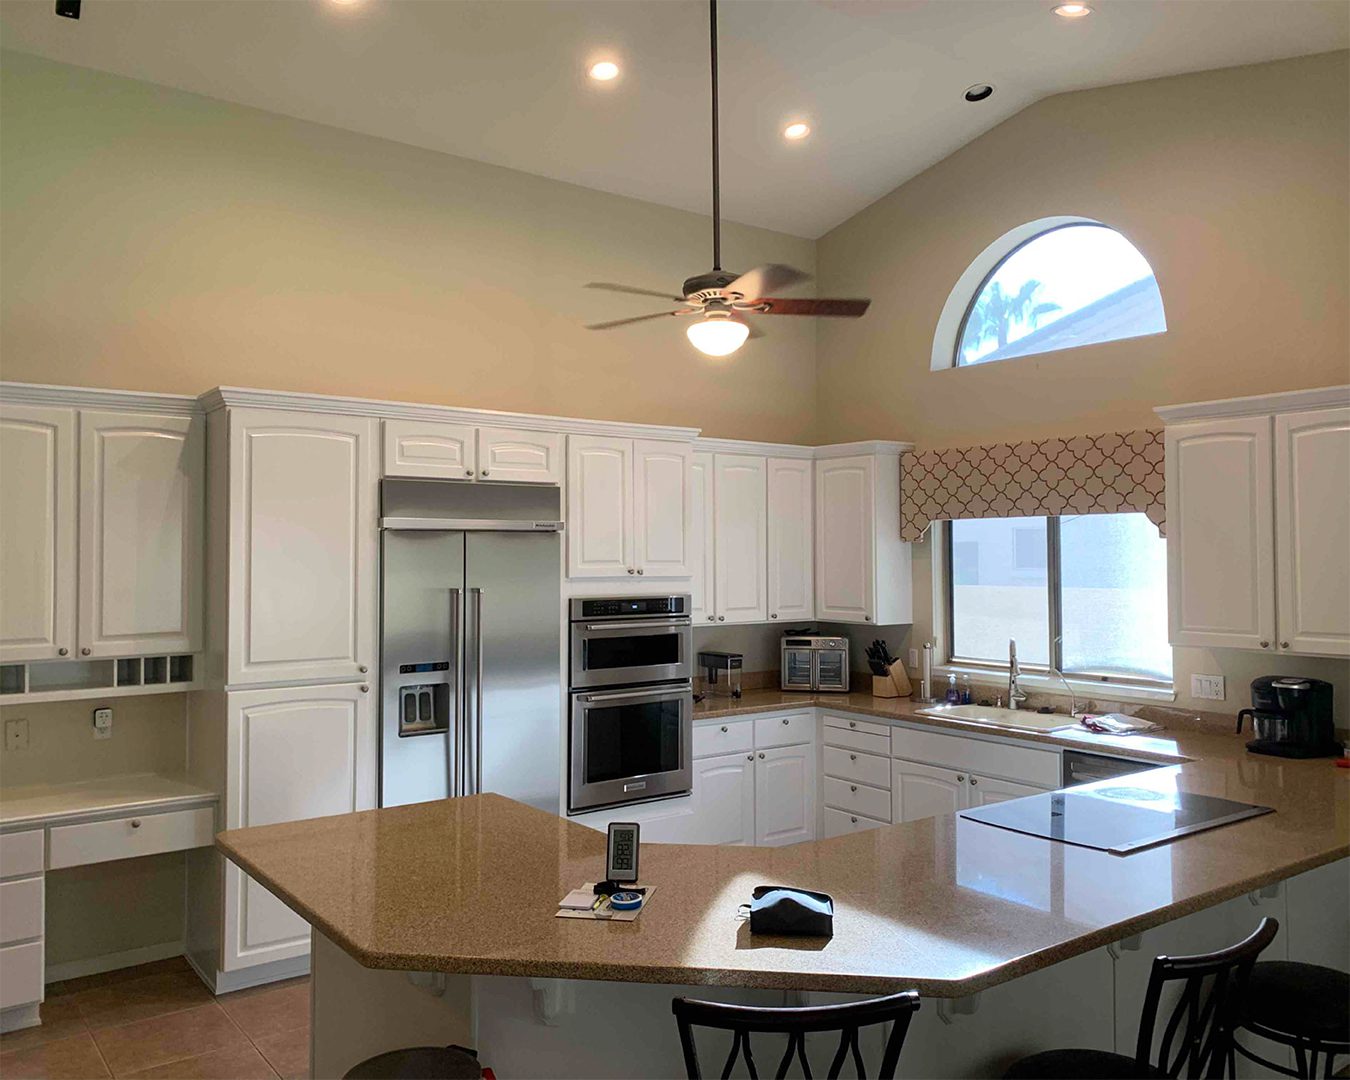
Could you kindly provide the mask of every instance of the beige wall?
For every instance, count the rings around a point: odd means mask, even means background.
[[[787,318],[728,362],[695,353],[674,318],[605,333],[587,332],[581,324],[663,310],[662,300],[583,290],[593,279],[670,290],[710,265],[709,220],[696,215],[24,55],[4,52],[0,83],[0,373],[5,379],[187,393],[230,384],[701,427],[711,435],[803,441],[814,422],[814,327]],[[729,267],[779,260],[813,271],[814,242],[731,224],[723,237]]]

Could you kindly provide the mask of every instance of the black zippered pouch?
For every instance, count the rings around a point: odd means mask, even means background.
[[[775,885],[760,885],[753,890],[751,904],[741,906],[749,908],[750,932],[759,934],[831,937],[833,932],[832,927],[834,907],[832,897],[828,894]]]

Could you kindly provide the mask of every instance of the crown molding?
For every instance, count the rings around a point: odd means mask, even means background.
[[[204,392],[198,400],[206,412],[229,407],[257,408],[436,422],[499,426],[530,430],[601,436],[693,441],[701,429],[486,410],[449,406],[223,386]]]
[[[0,383],[0,403],[98,409],[182,416],[198,415],[202,411],[197,398],[185,395],[180,395],[4,381]]]
[[[694,439],[694,451],[734,454],[750,454],[768,457],[806,459],[813,459],[816,451],[811,446],[704,437]]]
[[[1270,394],[1156,407],[1154,411],[1166,424],[1195,419],[1253,416],[1311,410],[1323,408],[1350,407],[1350,386],[1335,386]]]
[[[818,446],[814,448],[814,457],[819,460],[868,455],[882,455],[893,454],[898,455],[906,451],[914,449],[914,443],[893,441],[879,441],[875,440]]]

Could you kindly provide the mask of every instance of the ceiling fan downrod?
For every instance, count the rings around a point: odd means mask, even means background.
[[[711,95],[712,167],[713,266],[713,271],[721,271],[719,145],[718,45],[717,0],[709,0],[710,6]]]

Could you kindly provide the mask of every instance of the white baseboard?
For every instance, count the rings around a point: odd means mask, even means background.
[[[269,983],[306,975],[310,972],[310,958],[308,954],[286,960],[271,962],[228,973],[206,966],[189,952],[185,957],[198,976],[216,996]]]
[[[39,1006],[36,1002],[0,1010],[0,1033],[8,1033],[40,1025]]]
[[[52,983],[176,957],[184,954],[184,942],[179,940],[73,961],[47,966],[45,973],[45,983]]]

